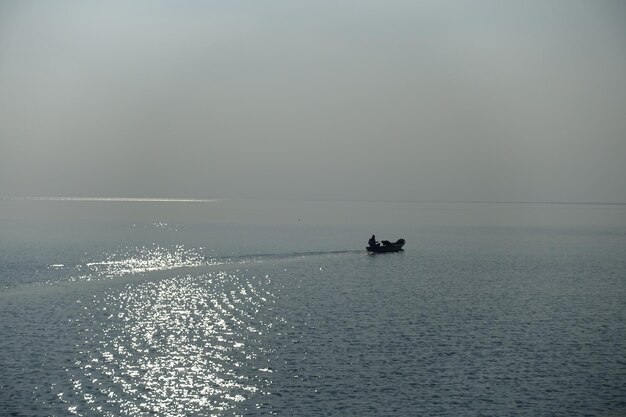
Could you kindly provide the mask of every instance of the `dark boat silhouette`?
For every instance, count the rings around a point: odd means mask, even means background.
[[[381,253],[396,252],[403,251],[403,247],[405,243],[405,239],[399,239],[395,242],[390,242],[386,240],[382,240],[382,244],[377,244],[373,246],[371,245],[366,248],[367,251],[371,253]]]

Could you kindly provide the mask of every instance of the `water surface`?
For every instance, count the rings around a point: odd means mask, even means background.
[[[2,200],[0,210],[0,414],[25,416],[265,415],[624,415],[626,408],[626,206],[405,203],[375,203],[208,201],[166,202]],[[405,237],[407,244],[403,253],[370,256],[363,249],[372,232],[380,239]]]

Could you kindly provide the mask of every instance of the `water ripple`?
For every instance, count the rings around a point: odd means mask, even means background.
[[[99,275],[112,276],[119,276],[127,274],[139,273],[185,267],[193,267],[202,265],[207,263],[207,259],[202,254],[202,248],[196,249],[187,249],[182,245],[178,245],[172,248],[158,246],[127,249],[123,251],[106,255],[103,260],[87,262],[85,266],[89,272]]]
[[[67,369],[72,383],[71,392],[58,394],[59,399],[67,403],[68,411],[77,415],[90,415],[96,412],[103,415],[133,415],[154,414],[176,416],[221,413],[250,398],[267,394],[269,385],[268,350],[262,340],[276,318],[263,315],[270,311],[276,296],[268,289],[269,277],[258,278],[240,273],[216,272],[194,276],[190,275],[127,286],[123,291],[111,291],[99,299],[94,299],[80,330],[83,340],[78,352],[75,366]]]

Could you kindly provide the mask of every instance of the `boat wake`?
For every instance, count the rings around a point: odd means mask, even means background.
[[[304,258],[334,256],[338,256],[363,253],[363,251],[354,250],[348,251],[317,251],[305,252],[283,253],[274,253],[236,256],[232,257],[226,257],[214,258],[214,260],[228,264],[231,263],[236,263],[241,264],[274,261],[284,261],[295,260]]]
[[[76,265],[69,265],[61,263],[49,264],[48,269],[55,273],[56,279],[45,283],[49,284],[58,281],[59,274],[64,272],[60,281],[88,281],[146,274],[152,272],[194,268],[221,267],[267,263],[291,262],[316,257],[338,257],[361,254],[365,251],[353,250],[319,251],[284,253],[267,253],[227,256],[217,256],[207,255],[205,248],[195,248],[189,249],[182,245],[167,247],[155,245],[147,247],[123,248],[113,252],[103,253],[95,257],[91,257]]]

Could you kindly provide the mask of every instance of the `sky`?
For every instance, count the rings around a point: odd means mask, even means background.
[[[473,0],[434,0],[196,1],[22,1],[0,0],[0,196],[318,199],[327,200],[626,202],[626,4],[618,0]]]

